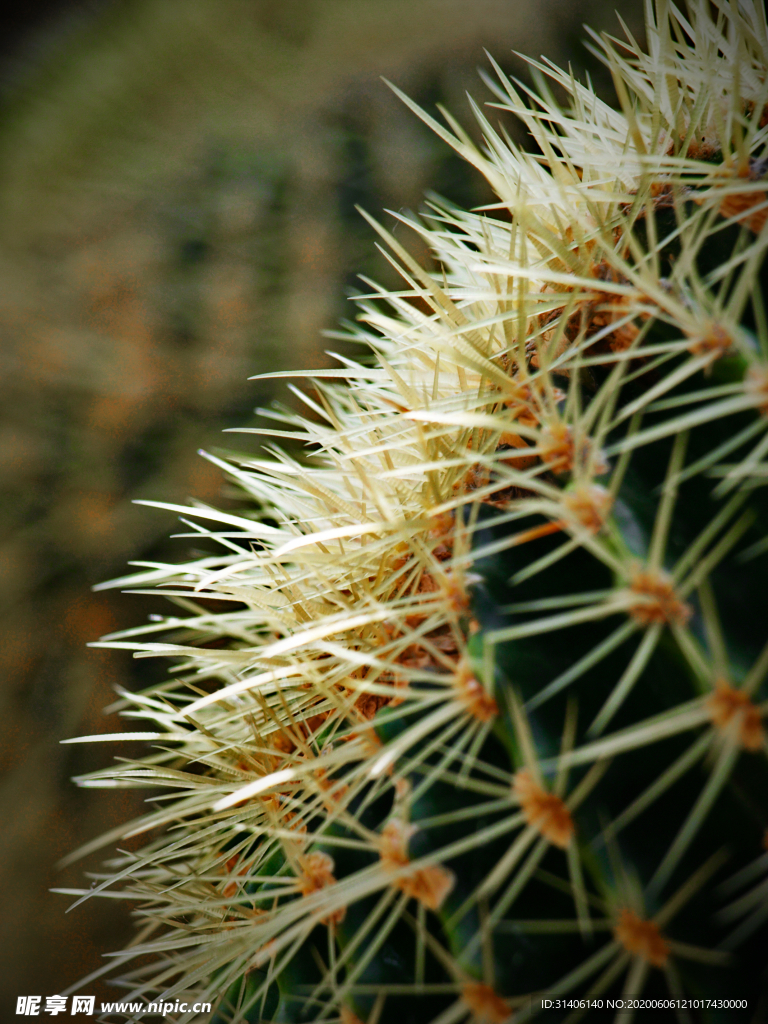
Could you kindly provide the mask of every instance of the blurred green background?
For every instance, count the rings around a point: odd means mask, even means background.
[[[166,540],[176,524],[173,515],[131,504],[134,498],[220,501],[221,474],[196,454],[198,448],[257,447],[249,438],[220,437],[224,427],[241,425],[284,388],[246,378],[263,370],[328,364],[322,332],[350,311],[347,297],[360,270],[394,285],[387,263],[375,254],[373,234],[354,210],[418,209],[426,187],[472,206],[489,199],[480,182],[402,106],[379,79],[385,75],[426,107],[442,101],[468,126],[471,121],[465,90],[482,102],[490,96],[476,73],[486,47],[508,72],[529,77],[515,50],[594,72],[601,90],[611,85],[580,44],[583,22],[617,31],[612,5],[590,0],[110,0],[48,3],[23,9],[4,43],[0,126],[0,376],[0,579],[2,583],[0,810],[0,1021],[15,1019],[15,996],[58,994],[131,937],[127,910],[114,901],[92,901],[67,914],[68,898],[48,892],[51,886],[80,886],[83,867],[96,869],[101,854],[61,871],[54,866],[64,854],[140,811],[139,796],[128,792],[76,790],[69,778],[103,765],[118,748],[59,746],[63,737],[116,730],[120,722],[102,712],[118,687],[145,686],[163,668],[153,662],[86,648],[86,642],[164,609],[159,599],[90,592],[93,584],[124,572],[127,559],[182,559],[188,542]],[[630,2],[621,9],[637,32],[642,5]],[[117,993],[100,981],[84,990],[107,1000]]]

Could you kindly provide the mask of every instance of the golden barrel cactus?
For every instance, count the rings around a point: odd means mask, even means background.
[[[768,28],[759,4],[693,0],[686,11],[661,0],[647,4],[647,53],[631,38],[592,37],[592,46],[614,76],[616,106],[551,64],[531,62],[537,92],[513,83],[495,66],[495,106],[523,120],[533,140],[527,153],[476,107],[485,144],[479,149],[447,114],[445,127],[402,98],[492,185],[497,202],[470,212],[435,198],[421,217],[401,217],[430,248],[432,263],[422,268],[384,227],[376,227],[403,280],[397,292],[366,282],[356,322],[346,327],[336,369],[302,372],[304,413],[269,410],[254,431],[272,441],[262,458],[245,455],[220,464],[244,497],[240,512],[173,506],[205,553],[182,565],[148,565],[113,584],[170,596],[175,613],[100,642],[175,662],[167,683],[120,699],[149,753],[79,780],[86,786],[147,787],[160,797],[120,834],[148,836],[138,853],[122,853],[81,897],[117,893],[136,903],[137,942],[112,959],[133,999],[211,999],[216,1024],[264,1021],[442,1024],[577,1019],[645,999],[661,1019],[720,1022],[743,1000],[751,1021],[766,1011],[768,610],[768,326],[764,269],[768,235]]]

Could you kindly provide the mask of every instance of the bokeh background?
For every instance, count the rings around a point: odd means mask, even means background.
[[[58,993],[98,967],[132,932],[127,910],[115,901],[91,901],[67,914],[68,899],[49,888],[80,886],[84,870],[97,870],[103,853],[61,870],[58,859],[139,811],[140,795],[124,791],[78,790],[69,779],[105,764],[117,747],[59,745],[63,737],[116,730],[120,721],[104,712],[117,687],[144,687],[163,670],[158,663],[85,647],[87,642],[162,609],[160,599],[90,591],[95,583],[124,573],[126,560],[182,560],[189,541],[169,541],[174,515],[132,504],[137,497],[184,503],[189,496],[226,505],[221,476],[196,450],[256,449],[249,435],[221,435],[222,428],[248,424],[256,406],[288,397],[284,386],[246,380],[258,372],[329,364],[323,332],[351,312],[348,298],[359,271],[395,283],[355,205],[389,220],[383,210],[417,210],[427,187],[470,206],[489,199],[482,183],[393,96],[380,79],[389,78],[431,111],[439,101],[470,126],[466,90],[483,103],[491,97],[477,74],[486,47],[506,70],[529,80],[518,51],[590,71],[607,94],[611,79],[584,50],[582,21],[617,32],[614,5],[595,0],[40,0],[17,8],[0,43],[0,602],[0,773],[0,1021],[15,1019],[16,995]],[[628,1],[618,8],[640,34],[641,4]],[[101,981],[84,989],[101,999],[118,995]]]

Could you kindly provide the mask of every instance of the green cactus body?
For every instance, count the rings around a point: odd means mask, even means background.
[[[88,896],[122,882],[146,933],[117,960],[139,997],[211,999],[217,1024],[267,1020],[437,1024],[530,1020],[551,1000],[547,1020],[576,1020],[618,999],[649,998],[670,1020],[734,1020],[726,999],[747,999],[750,1021],[766,1013],[768,765],[764,720],[768,704],[768,331],[764,260],[768,239],[768,34],[762,9],[720,1],[692,5],[687,16],[661,2],[647,15],[649,57],[634,44],[594,39],[617,84],[618,111],[556,68],[534,64],[539,94],[528,103],[499,71],[498,103],[526,121],[541,155],[522,153],[477,110],[486,150],[414,110],[491,182],[499,206],[471,213],[435,201],[430,217],[409,222],[430,246],[437,268],[427,273],[379,226],[405,280],[402,293],[371,287],[346,335],[370,353],[330,371],[308,372],[307,416],[277,411],[261,433],[305,441],[310,457],[234,458],[223,466],[253,503],[237,515],[201,506],[179,509],[212,552],[182,566],[145,566],[128,584],[159,587],[180,605],[180,615],[102,641],[180,660],[180,670],[160,689],[123,697],[126,716],[153,722],[155,748],[141,764],[120,764],[85,780],[87,784],[154,785],[177,794],[125,831],[162,829],[141,853],[123,857]],[[547,76],[571,98],[563,110],[548,91]]]

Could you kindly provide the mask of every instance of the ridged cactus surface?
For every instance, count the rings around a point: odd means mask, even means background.
[[[368,280],[336,369],[302,373],[304,412],[263,412],[264,455],[220,462],[245,500],[234,514],[197,503],[177,510],[201,552],[185,565],[148,565],[114,584],[168,595],[177,609],[167,617],[102,641],[176,663],[167,683],[120,699],[150,753],[81,780],[85,786],[145,786],[153,803],[145,816],[104,841],[144,833],[145,846],[118,857],[82,898],[102,891],[135,901],[139,936],[115,961],[133,998],[212,1000],[215,1023],[313,1021],[373,1024],[499,1024],[533,1019],[550,999],[546,1020],[590,1019],[611,1000],[656,999],[655,1017],[693,1021],[763,1020],[768,1011],[768,762],[764,720],[768,706],[768,333],[764,260],[768,239],[768,28],[760,5],[696,1],[685,11],[661,1],[647,8],[647,53],[632,38],[591,40],[616,82],[615,108],[556,66],[531,61],[536,93],[494,72],[495,106],[523,120],[532,137],[528,152],[514,144],[493,115],[474,108],[485,142],[480,150],[447,114],[447,128],[412,108],[492,184],[498,203],[470,213],[435,198],[421,218],[403,218],[430,248],[432,263],[422,268],[384,227],[376,227],[402,275],[402,290],[389,293]],[[749,1001],[737,1019],[730,999]]]

